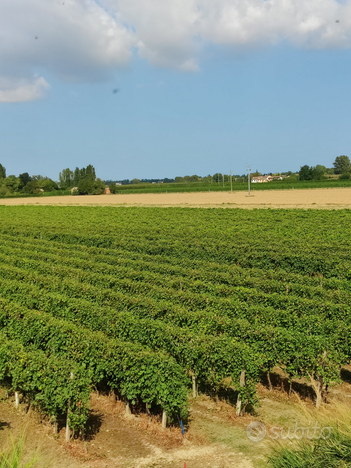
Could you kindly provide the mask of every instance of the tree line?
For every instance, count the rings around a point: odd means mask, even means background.
[[[85,195],[87,194],[96,195],[104,193],[105,186],[105,182],[98,178],[96,176],[95,168],[91,165],[89,165],[85,168],[80,168],[76,167],[74,171],[73,171],[68,168],[62,170],[59,175],[60,187],[66,189],[73,189],[72,193],[75,194]]]
[[[6,176],[6,168],[0,163],[0,196],[5,196],[19,194],[36,194],[44,192],[51,192],[59,189],[58,184],[50,178],[39,175],[35,175],[31,176],[27,172],[23,173],[18,176],[12,175]]]
[[[27,172],[19,174],[19,176],[13,175],[6,176],[6,168],[0,163],[0,196],[7,196],[25,194],[38,194],[46,192],[54,192],[60,190],[76,189],[71,193],[78,194],[103,194],[105,187],[105,182],[96,177],[95,168],[91,165],[81,168],[76,168],[73,172],[68,168],[62,170],[59,175],[59,182],[54,181],[50,178],[39,175],[31,175]]]
[[[334,168],[327,168],[322,165],[311,166],[305,165],[300,168],[299,175],[299,180],[321,180],[325,179],[327,174],[331,175],[334,174],[339,175],[339,179],[350,179],[351,169],[351,163],[349,157],[345,155],[340,156],[336,157],[333,163]]]

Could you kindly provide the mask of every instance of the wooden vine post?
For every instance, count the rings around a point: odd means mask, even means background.
[[[19,406],[19,393],[17,392],[15,392],[15,407],[18,408]]]
[[[192,384],[193,398],[196,398],[197,396],[197,392],[196,379],[195,375],[192,375]]]
[[[240,416],[241,413],[242,401],[240,397],[240,395],[238,395],[236,407],[236,415],[239,416]],[[240,380],[240,385],[241,387],[245,387],[245,370],[243,370],[241,371]]]
[[[65,438],[66,442],[69,442],[71,434],[71,432],[69,426],[69,420],[70,406],[71,402],[69,399],[67,411],[66,428],[66,436]],[[73,373],[71,371],[70,375],[70,379],[73,379],[74,377]]]
[[[162,418],[162,428],[166,428],[167,424],[167,414],[165,410],[166,409],[163,409]]]

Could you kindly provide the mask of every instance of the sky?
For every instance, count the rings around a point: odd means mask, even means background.
[[[6,167],[7,175],[28,172],[32,175],[43,175],[57,180],[61,169],[94,165],[98,177],[105,179],[157,178],[222,173],[245,174],[248,165],[262,173],[296,171],[305,164],[331,167],[336,156],[345,154],[351,157],[351,1],[323,0],[0,0],[0,163]]]

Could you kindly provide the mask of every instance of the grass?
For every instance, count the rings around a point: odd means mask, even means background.
[[[30,468],[34,466],[37,461],[37,456],[31,456],[29,460],[25,461],[24,450],[25,446],[25,442],[24,437],[20,434],[16,443],[11,437],[11,447],[4,453],[0,453],[0,468]]]
[[[268,466],[271,468],[342,468],[351,467],[351,409],[348,403],[335,401],[330,404],[324,406],[319,415],[314,412],[313,417],[318,421],[319,427],[330,428],[324,432],[325,437],[317,437],[311,440],[306,437],[298,441],[293,442],[292,446],[279,446],[275,449],[274,453],[269,459]],[[313,416],[305,409],[306,415],[310,417]]]

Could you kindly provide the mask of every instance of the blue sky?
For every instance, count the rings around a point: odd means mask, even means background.
[[[21,18],[21,0],[4,0],[0,17],[7,19],[8,31],[0,28],[0,161],[11,175],[21,172],[46,175],[56,180],[61,169],[93,164],[102,179],[157,178],[220,172],[245,174],[247,165],[262,172],[297,170],[304,164],[331,166],[336,156],[343,154],[351,155],[351,99],[349,90],[351,81],[351,3],[347,2],[342,5],[333,0],[280,1],[242,0],[249,8],[228,13],[228,6],[241,2],[218,0],[216,13],[210,11],[208,0],[168,0],[173,14],[169,19],[157,0],[105,1],[98,4],[92,0],[69,0],[70,14],[62,13],[57,2],[26,0]],[[193,13],[201,10],[201,16],[194,20]],[[271,3],[269,12],[261,9]],[[30,14],[39,20],[29,21]]]

